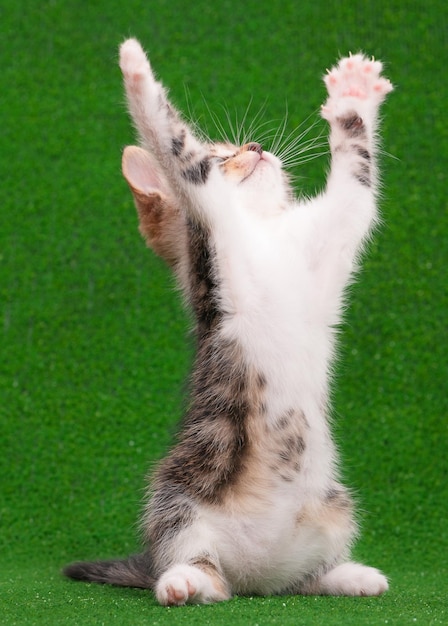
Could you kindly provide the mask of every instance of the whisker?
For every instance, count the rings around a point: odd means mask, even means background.
[[[284,134],[288,119],[288,112],[286,109],[285,117],[281,126],[281,130],[278,134],[279,141],[271,147],[276,151],[286,144],[289,143],[290,139],[295,135],[308,120],[312,116],[309,116],[297,127],[290,131],[286,137]],[[313,128],[314,124],[312,126],[308,127],[303,131],[300,134],[297,138],[297,142],[304,136]]]
[[[226,142],[228,141],[228,135],[218,115],[213,111],[211,109],[204,97],[204,103],[207,109],[209,115],[217,131],[221,141]]]
[[[305,145],[300,144],[297,146],[288,147],[280,153],[277,154],[277,156],[280,160],[285,161],[291,156],[294,157],[303,154],[308,153],[312,150],[316,150],[320,148],[328,148],[328,141],[320,141],[317,137],[316,140]]]
[[[283,139],[287,124],[288,120],[288,106],[286,101],[285,103],[285,114],[282,122],[279,126],[273,140],[271,147],[271,150],[275,155],[283,142]]]
[[[233,144],[236,145],[238,142],[237,115],[235,112],[235,120],[232,120],[228,107],[221,106],[225,116],[229,130],[229,134],[228,136]],[[236,125],[234,128],[234,124]]]
[[[260,128],[270,123],[271,122],[259,122],[265,112],[267,104],[267,98],[261,105],[259,109],[253,118],[243,138],[245,144],[250,140],[254,140]],[[252,98],[247,109],[243,120],[244,125],[246,120],[249,112],[249,108],[252,103]]]
[[[327,140],[322,141],[324,133],[323,129],[316,137],[314,137],[304,140],[304,139],[318,123],[318,119],[301,132],[294,138],[294,134],[299,131],[301,126],[290,133],[284,140],[278,148],[277,156],[286,166],[290,166],[290,163],[298,159],[297,163],[303,163],[305,158],[310,158],[309,155],[302,157],[305,153],[309,153],[310,150],[315,150],[324,147],[328,148]],[[317,157],[322,153],[315,153]]]
[[[306,142],[297,144],[295,143],[289,146],[286,146],[285,149],[280,152],[276,155],[279,159],[283,161],[287,160],[290,155],[296,155],[305,153],[311,150],[323,147],[328,147],[328,141],[321,141],[321,137],[317,137]]]
[[[190,125],[193,129],[197,137],[201,140],[205,142],[211,142],[207,127],[207,133],[203,126],[207,124],[204,120],[204,124],[200,124],[198,116],[196,112],[191,105],[192,100],[188,86],[184,83],[184,90],[187,108],[188,114],[188,121]],[[205,97],[201,94],[203,98]]]
[[[318,152],[302,157],[303,158],[298,158],[289,162],[283,162],[284,167],[289,169],[301,165],[330,153],[328,150],[324,152]]]
[[[251,134],[252,140],[257,141],[262,144],[267,143],[271,143],[278,132],[272,128],[273,122],[271,121],[267,121],[260,124],[255,128]],[[263,127],[267,127],[262,133],[261,130]]]
[[[387,157],[401,162],[402,159],[399,157],[382,149],[379,149],[378,152],[380,154]]]
[[[246,143],[246,141],[247,133],[244,132],[244,128],[249,112],[251,106],[253,101],[253,96],[251,96],[251,97],[241,120],[241,121],[238,126],[238,131],[237,138],[238,144],[236,145],[240,145]]]
[[[256,141],[262,145],[267,145],[269,150],[279,158],[285,170],[294,168],[329,153],[325,129],[321,129],[317,136],[312,137],[308,136],[320,122],[320,117],[316,117],[310,124],[310,120],[316,113],[311,114],[296,127],[286,133],[289,120],[288,104],[285,104],[285,115],[280,121],[262,121],[262,117],[266,111],[267,101],[262,104],[249,123],[248,122],[253,104],[252,97],[244,110],[243,116],[239,118],[237,109],[232,117],[227,105],[219,104],[224,115],[219,115],[211,109],[205,97],[201,94],[205,107],[221,141],[226,142],[232,141],[235,145],[240,146],[245,144],[249,141]],[[210,142],[208,128],[207,135],[196,119],[196,115],[191,106],[191,99],[187,85],[185,91],[189,117],[197,133]]]
[[[303,145],[310,141],[314,141],[314,138],[312,138],[306,142],[302,141],[314,128],[317,125],[318,121],[315,122],[302,131],[295,138],[294,136],[300,129],[303,123],[297,128],[292,130],[283,140],[278,148],[278,150],[284,149],[291,145],[295,146],[299,144]]]

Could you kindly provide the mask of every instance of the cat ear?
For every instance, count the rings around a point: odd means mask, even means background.
[[[163,182],[163,179],[152,156],[145,150],[139,147],[133,146],[127,146],[124,150],[122,160],[122,168],[123,174],[129,185],[133,194],[148,196],[155,194],[162,196],[166,196],[168,192],[166,183]]]
[[[124,149],[122,160],[122,171],[133,195],[139,218],[139,229],[147,244],[150,247],[170,265],[174,266],[179,262],[184,250],[184,242],[186,234],[185,219],[177,207],[172,197],[168,186],[150,154],[143,149],[135,146],[129,146]]]

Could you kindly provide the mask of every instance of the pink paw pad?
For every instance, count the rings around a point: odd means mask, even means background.
[[[379,105],[388,93],[392,91],[393,87],[389,80],[381,76],[382,68],[382,63],[373,59],[369,59],[361,54],[357,54],[341,59],[337,65],[327,72],[328,72],[324,79],[328,92],[329,98],[322,110],[323,114],[328,113],[337,101],[347,98],[368,101],[375,105]]]
[[[341,94],[345,97],[351,97],[364,98],[367,96],[366,95],[365,91],[361,90],[360,88],[354,87],[350,87]]]
[[[186,588],[184,587],[179,588],[174,585],[168,585],[166,588],[166,600],[168,605],[180,605],[185,603],[190,598],[194,597],[196,594],[196,589],[187,579],[186,584]]]

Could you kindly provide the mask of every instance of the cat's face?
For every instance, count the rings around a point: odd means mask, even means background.
[[[212,163],[222,179],[239,197],[250,208],[267,213],[273,213],[284,209],[290,198],[291,191],[288,179],[282,168],[281,161],[274,155],[262,149],[260,144],[252,142],[239,147],[229,144],[214,144],[210,150]]]

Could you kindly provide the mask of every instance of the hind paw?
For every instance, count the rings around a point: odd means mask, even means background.
[[[388,590],[388,582],[386,577],[378,570],[374,568],[362,565],[358,563],[347,562],[336,567],[323,576],[320,582],[320,593],[327,595],[366,596],[378,596]]]
[[[198,568],[190,565],[176,565],[171,568],[161,576],[157,583],[155,591],[158,601],[163,605],[183,605],[187,603],[210,603],[229,599],[230,595],[227,591],[221,588],[213,578]]]

